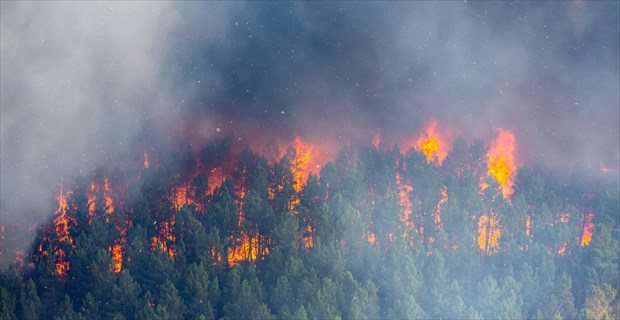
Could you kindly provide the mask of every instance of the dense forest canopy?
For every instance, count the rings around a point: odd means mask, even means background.
[[[0,277],[1,318],[115,319],[192,318],[290,318],[301,319],[426,318],[509,319],[526,318],[618,318],[619,314],[618,226],[619,198],[616,176],[602,176],[595,185],[576,180],[565,182],[540,169],[516,166],[513,134],[499,129],[497,138],[486,147],[480,140],[471,144],[457,138],[449,147],[432,122],[407,151],[380,143],[356,149],[345,148],[335,160],[314,166],[313,147],[300,139],[271,159],[249,149],[236,152],[229,140],[216,141],[199,148],[188,146],[168,156],[142,153],[131,166],[109,167],[60,185],[56,191],[57,205],[51,219],[37,230],[36,242]]]

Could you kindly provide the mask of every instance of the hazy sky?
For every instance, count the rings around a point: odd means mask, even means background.
[[[122,156],[142,154],[137,149],[167,150],[188,137],[205,140],[223,135],[249,140],[255,135],[289,140],[296,135],[315,143],[323,139],[341,144],[370,142],[375,134],[391,141],[414,137],[431,118],[468,139],[489,139],[499,127],[515,131],[520,159],[526,164],[569,170],[580,168],[619,167],[619,5],[618,1],[490,2],[281,2],[223,3],[201,2],[31,2],[1,3],[1,154],[1,217],[21,216],[39,219],[49,215],[50,192],[60,181],[105,165]]]

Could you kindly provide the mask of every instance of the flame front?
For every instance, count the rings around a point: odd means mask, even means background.
[[[294,146],[295,152],[295,156],[292,160],[290,169],[293,175],[294,182],[293,186],[296,192],[301,192],[303,185],[306,180],[308,175],[307,168],[311,155],[309,145],[305,144],[299,137],[296,137]]]
[[[113,263],[113,271],[117,273],[121,272],[122,268],[122,258],[123,260],[122,246],[119,244],[118,244],[111,246],[109,249],[112,255]]]
[[[501,233],[497,224],[497,217],[492,213],[491,216],[483,215],[479,218],[478,227],[478,245],[481,250],[487,255],[496,252],[499,248],[498,243]]]
[[[234,245],[228,248],[228,263],[230,267],[231,267],[243,261],[247,261],[252,262],[256,261],[259,255],[265,255],[270,253],[268,247],[259,248],[259,242],[260,234],[254,237],[250,237],[244,232],[242,232],[240,237],[235,241]]]
[[[417,140],[415,144],[416,150],[421,151],[426,157],[428,163],[435,162],[440,166],[450,151],[450,142],[437,131],[437,120],[432,120]]]
[[[581,227],[582,229],[582,234],[580,244],[583,248],[583,246],[588,246],[592,238],[592,237],[594,230],[594,225],[592,222],[593,213],[590,212],[582,217]]]
[[[437,231],[441,229],[443,225],[441,221],[441,211],[443,204],[447,202],[448,200],[447,186],[442,186],[441,191],[442,197],[437,204],[436,208],[435,217],[435,222],[437,227]]]
[[[488,175],[493,176],[500,185],[502,190],[503,198],[508,199],[513,193],[514,178],[516,170],[515,160],[514,157],[516,140],[514,134],[510,131],[499,128],[498,131],[498,136],[492,144],[488,151]]]
[[[54,220],[54,228],[60,242],[64,242],[73,246],[73,240],[69,233],[69,218],[67,214],[68,203],[66,198],[67,194],[63,193],[62,186],[58,196],[58,208],[56,211],[56,217]],[[56,245],[54,252],[56,256],[56,272],[61,277],[65,276],[70,267],[70,262],[66,260],[66,253],[64,249]]]

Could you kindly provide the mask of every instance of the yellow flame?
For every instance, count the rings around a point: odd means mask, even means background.
[[[594,225],[591,220],[592,220],[593,213],[590,212],[582,217],[582,228],[583,230],[581,240],[581,246],[588,246],[592,238],[592,237],[594,230]]]
[[[110,247],[109,248],[110,251],[112,255],[113,263],[113,268],[112,268],[115,273],[119,273],[122,269],[122,259],[123,255],[122,251],[122,247],[119,243]]]
[[[478,245],[481,250],[487,255],[497,251],[498,247],[498,241],[501,235],[501,232],[497,224],[497,218],[493,215],[490,217],[486,215],[482,215],[479,219],[478,226]]]
[[[498,136],[488,150],[488,175],[493,176],[500,185],[502,190],[503,197],[507,199],[512,195],[513,191],[514,178],[516,167],[514,158],[515,146],[515,135],[510,131],[499,128],[498,131]]]
[[[368,234],[368,243],[373,246],[374,246],[376,242],[376,238],[374,232],[373,234],[372,232]]]
[[[424,131],[417,140],[415,144],[416,149],[425,155],[428,163],[434,162],[439,165],[441,165],[443,161],[447,156],[451,148],[450,142],[437,131],[437,120],[432,120],[427,126]]]

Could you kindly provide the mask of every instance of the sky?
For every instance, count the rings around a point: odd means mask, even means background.
[[[415,137],[432,118],[441,127],[467,139],[489,141],[500,127],[515,132],[519,162],[562,172],[598,170],[602,167],[617,170],[620,157],[619,3],[615,1],[491,2],[379,2],[160,2],[2,2],[0,22],[0,172],[1,218],[39,222],[51,215],[53,191],[61,182],[146,152],[167,152],[182,143],[228,137],[251,144],[256,138],[292,141],[296,135],[312,143],[328,143],[340,146],[370,143],[375,136],[394,143]]]

